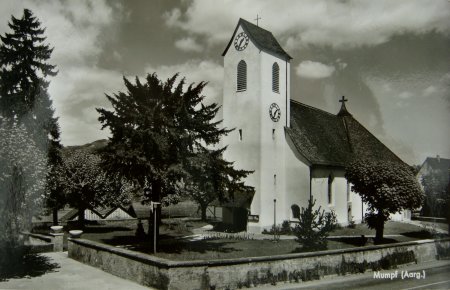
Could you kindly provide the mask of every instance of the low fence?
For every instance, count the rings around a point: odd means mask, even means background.
[[[252,287],[263,284],[274,284],[280,282],[293,282],[313,280],[328,275],[343,275],[349,273],[360,273],[371,270],[389,269],[398,265],[426,262],[450,257],[450,239],[436,240],[424,240],[387,245],[368,246],[364,247],[339,250],[333,250],[309,253],[301,253],[273,256],[217,260],[203,261],[172,261],[83,239],[69,239],[69,257],[79,261],[99,268],[114,275],[137,282],[145,286],[155,287],[159,289],[233,289],[247,287]]]

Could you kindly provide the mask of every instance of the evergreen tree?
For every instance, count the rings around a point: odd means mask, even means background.
[[[302,251],[323,250],[327,248],[327,238],[330,232],[337,228],[337,220],[336,215],[333,211],[329,212],[326,212],[320,207],[314,210],[315,201],[310,198],[308,202],[308,206],[306,208],[302,207],[299,217],[299,222],[294,229],[294,233],[297,237],[296,241],[302,244]]]
[[[227,147],[216,150],[209,150],[205,148],[201,148],[196,155],[191,161],[189,171],[189,184],[186,185],[188,195],[198,204],[201,211],[201,219],[205,222],[207,208],[211,202],[217,200],[221,201],[234,198],[234,193],[245,194],[251,193],[254,191],[253,187],[246,186],[242,180],[252,171],[238,170],[233,167],[233,163],[223,159],[223,153]]]
[[[44,34],[45,30],[30,10],[24,9],[23,17],[19,20],[13,16],[8,25],[13,32],[0,37],[1,41],[0,48],[0,115],[10,122],[18,122],[24,125],[38,148],[47,153],[49,169],[48,178],[54,173],[54,167],[61,162],[60,151],[60,132],[57,120],[54,116],[54,112],[50,98],[47,92],[49,84],[46,78],[57,74],[56,67],[48,63],[53,49],[44,43],[45,39]],[[48,183],[47,187],[50,194],[46,205],[54,208],[54,213],[58,207],[63,206],[64,202],[58,187]]]
[[[155,74],[147,76],[146,83],[142,84],[137,77],[135,86],[124,77],[125,86],[129,90],[125,93],[121,92],[112,96],[106,95],[113,107],[113,111],[102,109],[96,109],[100,114],[99,121],[103,124],[103,128],[108,127],[112,134],[110,141],[103,151],[103,164],[108,171],[119,174],[129,180],[133,180],[142,187],[147,187],[151,195],[142,202],[159,201],[166,196],[186,194],[189,186],[200,181],[199,174],[192,170],[201,167],[201,159],[205,160],[208,153],[207,147],[218,143],[221,136],[230,132],[230,130],[218,127],[220,121],[212,122],[220,107],[216,104],[207,105],[203,104],[204,96],[200,94],[207,83],[201,82],[196,85],[189,85],[184,92],[183,88],[185,84],[184,78],[176,85],[177,74],[162,83]],[[238,187],[244,190],[253,190],[244,186],[240,179],[248,175],[246,171],[232,171],[231,163],[223,163],[218,169],[225,170],[217,181],[222,180],[221,184],[230,190]],[[225,149],[215,152],[219,155]],[[226,175],[229,181],[223,182]],[[218,194],[226,190],[217,190]]]

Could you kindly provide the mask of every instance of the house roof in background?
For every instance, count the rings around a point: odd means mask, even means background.
[[[450,170],[450,159],[439,157],[427,157],[422,166],[427,166],[436,171],[442,171],[446,173],[447,175],[449,168]]]

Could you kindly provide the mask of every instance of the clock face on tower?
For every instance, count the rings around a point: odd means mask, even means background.
[[[249,42],[249,37],[244,33],[246,32],[240,32],[236,37],[234,43],[234,47],[235,45],[236,50],[240,51],[244,50],[247,46]]]
[[[278,122],[281,116],[281,112],[280,108],[276,103],[272,103],[270,106],[269,111],[270,118],[275,122]]]

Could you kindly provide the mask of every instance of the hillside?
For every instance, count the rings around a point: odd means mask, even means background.
[[[76,145],[64,147],[63,150],[72,151],[70,150],[86,149],[92,151],[96,151],[100,149],[105,147],[108,143],[109,141],[105,139],[101,139],[99,140],[93,141],[93,142],[82,145]]]

